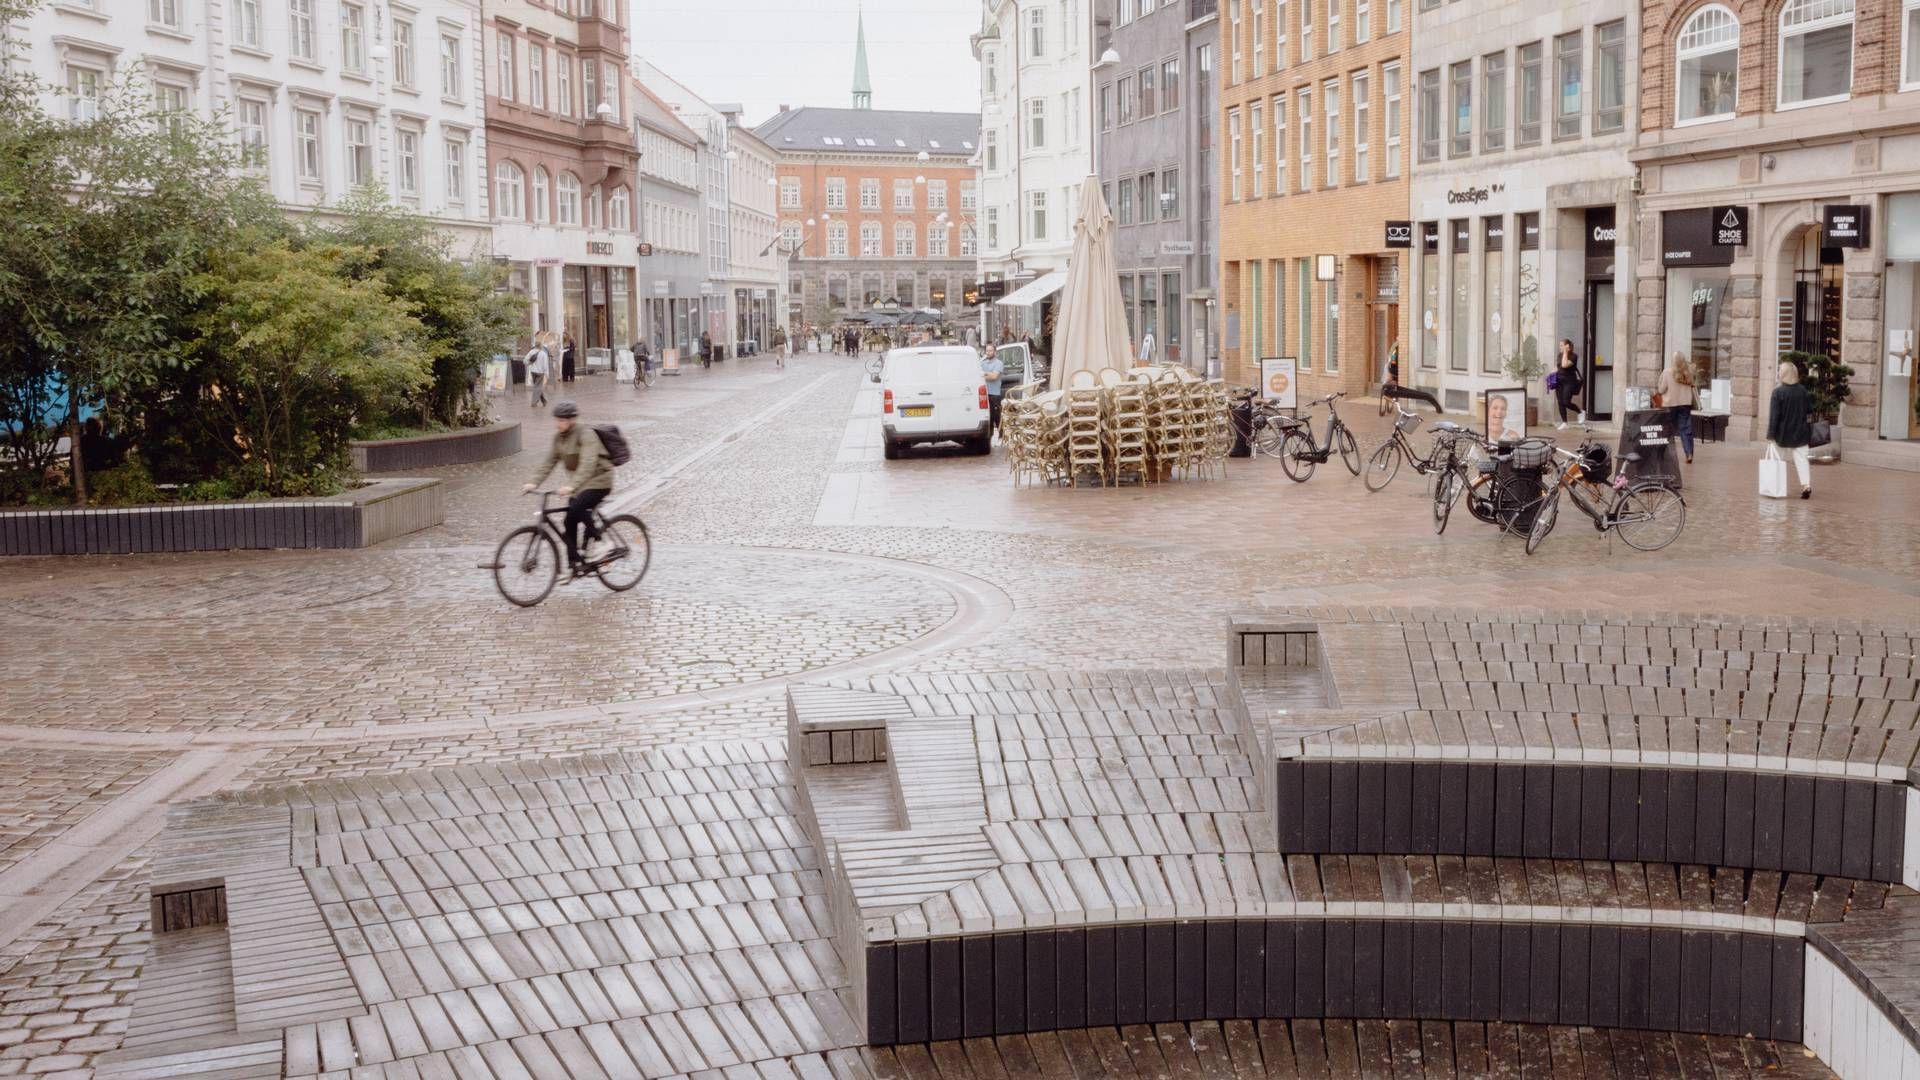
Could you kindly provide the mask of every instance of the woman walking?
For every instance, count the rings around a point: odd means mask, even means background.
[[[1779,384],[1771,394],[1767,437],[1771,447],[1777,450],[1789,450],[1802,488],[1800,499],[1811,499],[1809,446],[1811,441],[1811,405],[1809,393],[1800,383],[1801,373],[1795,363],[1784,361],[1778,367]]]
[[[569,332],[565,337],[562,351],[561,370],[561,381],[565,383],[572,383],[575,379],[576,350],[572,336]]]
[[[1585,422],[1580,394],[1584,384],[1577,355],[1569,338],[1561,340],[1553,369],[1549,375],[1550,387],[1555,393],[1560,419],[1556,429],[1564,430],[1569,422],[1581,423]]]
[[[1663,406],[1668,409],[1674,430],[1681,436],[1686,463],[1693,461],[1694,443],[1691,416],[1696,404],[1696,392],[1691,365],[1684,354],[1676,351],[1659,379],[1657,388]]]
[[[550,335],[543,332],[534,337],[533,344],[525,359],[526,373],[530,391],[530,405],[537,408],[546,405],[546,387],[551,370]]]

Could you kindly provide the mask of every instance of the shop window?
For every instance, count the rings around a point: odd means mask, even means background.
[[[1725,7],[1713,5],[1701,9],[1688,19],[1676,41],[1676,63],[1677,79],[1676,122],[1681,124],[1731,117],[1735,112],[1738,87],[1739,24],[1733,13]]]
[[[1784,108],[1845,99],[1850,94],[1855,0],[1789,0],[1780,16],[1779,107]]]
[[[1467,372],[1470,344],[1470,290],[1471,280],[1470,257],[1470,223],[1464,220],[1456,220],[1448,223],[1450,263],[1449,295],[1450,301],[1448,366],[1450,371]]]
[[[1504,220],[1499,217],[1490,217],[1483,220],[1481,280],[1483,317],[1483,331],[1481,347],[1483,374],[1498,374],[1505,356],[1504,314],[1505,284],[1504,241],[1505,235]]]
[[[1422,304],[1420,317],[1422,337],[1421,367],[1430,369],[1437,368],[1439,355],[1437,325],[1440,294],[1440,266],[1438,248],[1438,223],[1426,222],[1420,226]]]
[[[1543,361],[1547,358],[1539,339],[1539,324],[1541,293],[1541,261],[1539,215],[1535,213],[1519,215],[1516,219],[1519,247],[1516,280],[1517,325],[1514,332],[1515,351],[1522,356],[1530,356]]]

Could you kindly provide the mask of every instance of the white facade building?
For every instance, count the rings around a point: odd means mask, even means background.
[[[1080,184],[1093,172],[1090,79],[1092,42],[1091,0],[1063,0],[1059,3],[1016,4],[1013,0],[983,0],[982,30],[971,39],[981,78],[980,205],[977,224],[980,273],[984,279],[1020,283],[1065,267],[1070,252]]]
[[[675,116],[701,138],[698,166],[703,188],[703,233],[701,247],[707,258],[707,280],[703,283],[705,324],[699,329],[710,335],[714,344],[726,344],[730,341],[731,325],[727,315],[726,286],[731,267],[731,232],[728,159],[728,122],[717,108],[647,60],[635,58],[633,71],[641,83],[672,110]]]
[[[741,126],[740,106],[721,106],[729,126],[729,262],[727,289],[732,351],[748,339],[764,350],[772,347],[772,329],[783,324],[786,309],[785,284],[779,266],[783,256],[775,250],[778,231],[776,216],[777,183],[775,152],[749,129]]]
[[[277,202],[291,210],[322,211],[362,184],[376,184],[396,203],[434,220],[477,256],[491,252],[479,0],[362,0],[63,0],[41,6],[27,19],[12,49],[27,71],[52,87],[45,107],[59,115],[84,116],[112,80],[136,80],[148,87],[161,107],[227,118]]]

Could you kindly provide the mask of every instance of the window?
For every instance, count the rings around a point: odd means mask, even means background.
[[[1110,130],[1113,122],[1112,111],[1112,92],[1113,88],[1111,84],[1104,84],[1099,88],[1097,98],[1097,121],[1099,129],[1103,131]]]
[[[1135,92],[1133,75],[1118,79],[1117,90],[1119,114],[1119,122],[1123,124],[1131,122],[1134,118],[1138,102]]]
[[[1368,74],[1363,71],[1354,73],[1351,78],[1351,89],[1353,113],[1353,183],[1365,183],[1371,178],[1369,158],[1370,144],[1370,88]]]
[[[365,118],[349,117],[345,122],[347,178],[349,186],[355,187],[374,181],[372,134],[372,123]]]
[[[441,79],[441,92],[444,97],[453,98],[461,98],[461,41],[459,37],[451,35],[442,35],[440,39]]]
[[[268,165],[268,103],[260,99],[243,97],[237,100],[236,114],[241,150],[247,167],[264,172]]]
[[[583,58],[581,62],[580,79],[580,87],[582,96],[581,107],[581,118],[591,120],[597,116],[597,107],[601,100],[599,85],[599,66],[596,61],[590,58]]]
[[[237,0],[233,9],[236,40],[239,45],[250,48],[261,48],[261,0]]]
[[[1299,355],[1303,366],[1310,365],[1312,358],[1312,320],[1310,314],[1312,307],[1313,266],[1311,259],[1300,259],[1296,262],[1298,290]]]
[[[1469,353],[1471,332],[1470,317],[1470,223],[1464,219],[1446,223],[1450,240],[1450,292],[1449,337],[1450,345],[1449,370],[1465,373],[1469,368]]]
[[[316,110],[298,109],[295,114],[296,154],[297,175],[304,184],[318,185],[323,182],[323,164],[321,140],[321,114]]]
[[[1156,111],[1155,84],[1155,68],[1150,66],[1139,70],[1138,74],[1139,96],[1139,116],[1143,119],[1154,115]]]
[[[1341,11],[1343,0],[1325,0],[1327,12],[1324,50],[1327,56],[1337,52],[1341,46]],[[1309,5],[1313,0],[1303,0],[1303,8]]]
[[[1159,183],[1157,174],[1153,172],[1142,173],[1136,182],[1139,211],[1139,221],[1144,224],[1151,223],[1157,219],[1156,204],[1158,200]]]
[[[1472,150],[1472,61],[1462,61],[1452,65],[1450,69],[1450,108],[1451,122],[1448,156],[1453,157],[1467,156]]]
[[[998,248],[999,244],[999,213],[997,207],[987,207],[985,211],[986,244],[990,250]]]
[[[1227,118],[1229,137],[1230,171],[1230,184],[1229,197],[1230,201],[1239,201],[1243,198],[1242,179],[1242,120],[1241,115],[1237,109],[1228,111]]]
[[[1252,42],[1250,74],[1252,78],[1259,78],[1265,74],[1264,45],[1265,36],[1263,24],[1264,8],[1264,0],[1249,0],[1250,24],[1249,28]]]
[[[1843,99],[1850,94],[1855,0],[1789,0],[1780,15],[1780,76],[1779,105],[1783,107]]]
[[[1371,40],[1371,28],[1370,5],[1369,0],[1355,0],[1355,8],[1353,29],[1354,41],[1356,45],[1363,44]]]
[[[1116,212],[1117,225],[1132,225],[1134,218],[1134,205],[1135,185],[1132,178],[1123,178],[1118,183],[1118,196]]]
[[[455,139],[447,139],[444,144],[445,158],[445,188],[447,202],[451,205],[458,205],[464,203],[466,190],[465,182],[466,142]]]
[[[1283,69],[1287,66],[1288,60],[1287,52],[1288,28],[1287,0],[1276,0],[1274,21],[1276,41],[1274,67],[1276,71]],[[1302,4],[1311,2],[1311,0],[1301,0]]]
[[[826,186],[826,206],[828,210],[845,210],[847,206],[847,193],[846,182],[844,178],[835,177],[827,179]]]
[[[625,232],[631,229],[630,199],[626,187],[616,187],[609,197],[607,205],[607,227],[611,230]]]
[[[976,238],[973,229],[969,225],[962,223],[960,227],[960,242],[959,255],[963,257],[973,257],[977,255]]]
[[[420,185],[419,150],[420,134],[417,130],[403,127],[396,130],[397,185],[402,196],[410,200],[418,198]],[[545,172],[536,171],[535,180],[536,213],[538,221],[546,221],[545,199]]]
[[[990,173],[999,171],[999,159],[998,150],[999,144],[998,131],[994,129],[989,129],[984,132],[983,139],[983,168]]]
[[[1043,241],[1047,239],[1048,209],[1047,191],[1043,190],[1028,191],[1028,205],[1030,220],[1029,236],[1032,240]]]
[[[1162,220],[1173,220],[1178,218],[1180,209],[1179,198],[1178,170],[1169,168],[1160,173],[1159,213]]]
[[[780,180],[780,206],[784,209],[795,209],[801,207],[801,199],[800,184],[798,178],[792,177],[785,177]]]
[[[501,99],[510,101],[518,99],[514,68],[514,38],[506,32],[499,32],[497,39],[497,70],[498,84],[496,88],[496,96]]]
[[[360,4],[342,4],[340,9],[342,66],[349,73],[364,73],[366,64],[366,41],[365,11]]]
[[[1248,106],[1248,127],[1251,143],[1251,181],[1248,191],[1248,198],[1258,198],[1266,194],[1265,177],[1266,164],[1264,115],[1262,105],[1257,101]]]
[[[800,248],[803,238],[803,233],[801,223],[794,221],[782,221],[781,226],[780,238],[782,248],[789,252],[795,252]]]
[[[896,223],[894,227],[894,256],[898,258],[909,258],[914,256],[916,251],[915,227],[912,222],[902,221]]]
[[[983,89],[986,94],[991,95],[997,93],[997,61],[995,52],[991,50],[983,50],[982,56],[983,72]]]
[[[579,179],[570,172],[561,172],[557,184],[557,207],[556,220],[558,225],[577,226],[581,223],[581,185]]]
[[[293,57],[310,62],[316,60],[316,44],[314,14],[314,0],[289,0],[289,32],[290,50]]]
[[[1437,161],[1440,157],[1441,133],[1440,75],[1437,68],[1419,73],[1418,102],[1419,160],[1423,163]]]
[[[1497,152],[1505,149],[1506,112],[1506,84],[1507,64],[1505,52],[1486,55],[1482,60],[1482,113],[1481,144],[1482,152]]]
[[[1080,143],[1082,113],[1080,88],[1076,87],[1063,97],[1069,128],[1068,134],[1069,145],[1077,147]]]
[[[1329,374],[1339,371],[1339,291],[1338,264],[1336,263],[1335,279],[1322,284],[1321,292],[1323,317],[1325,330],[1322,341],[1323,357],[1323,370]]]
[[[1273,194],[1284,195],[1287,190],[1288,145],[1287,140],[1287,101],[1285,95],[1277,95],[1271,100],[1272,115],[1274,174]]]
[[[1385,140],[1386,156],[1384,173],[1387,178],[1395,178],[1401,175],[1402,153],[1402,107],[1401,72],[1398,64],[1390,64],[1382,67],[1382,76],[1385,112]]]
[[[882,254],[881,249],[881,227],[878,221],[865,221],[860,224],[860,253],[862,257],[878,257]]]
[[[573,116],[573,59],[571,55],[556,50],[555,59],[555,97],[558,113],[563,116]]]
[[[1903,61],[1901,83],[1901,90],[1920,88],[1920,0],[1904,0],[1902,20]]]
[[[943,179],[930,179],[927,184],[927,209],[939,211],[948,209],[948,182]]]
[[[893,208],[898,211],[913,211],[915,201],[914,194],[915,182],[910,179],[895,179],[893,189]]]
[[[1031,60],[1045,59],[1046,55],[1046,12],[1044,6],[1037,5],[1029,10],[1028,22],[1029,36],[1027,57]]]
[[[393,53],[394,67],[393,78],[396,85],[403,88],[415,87],[415,66],[414,29],[411,21],[395,20],[393,32]]]
[[[1484,374],[1499,374],[1505,357],[1504,319],[1505,267],[1503,258],[1504,224],[1502,217],[1487,217],[1482,222],[1483,239],[1480,282],[1482,292],[1481,369]]]
[[[1300,62],[1304,63],[1313,58],[1314,7],[1318,0],[1298,0],[1300,23]]]
[[[1517,68],[1516,112],[1516,146],[1523,147],[1537,145],[1541,142],[1543,117],[1541,104],[1544,87],[1544,43],[1536,42],[1520,47]]]
[[[1296,93],[1296,112],[1299,146],[1299,161],[1298,176],[1299,190],[1303,192],[1310,191],[1313,185],[1313,114],[1310,88],[1301,88]]]
[[[1403,0],[1386,0],[1386,29],[1389,34],[1400,31],[1403,26]]]
[[[148,6],[150,23],[178,30],[182,28],[182,0],[149,0]]]
[[[1556,99],[1553,137],[1556,141],[1577,138],[1580,134],[1583,105],[1582,96],[1583,35],[1579,30],[1558,36],[1555,40]]]
[[[880,207],[880,190],[878,178],[862,178],[860,182],[860,201],[859,208],[868,211],[878,211]]]
[[[169,83],[156,83],[154,87],[155,110],[165,124],[177,135],[181,129],[181,118],[187,113],[189,92],[185,86]]]
[[[848,232],[845,223],[836,221],[828,223],[827,234],[827,253],[828,257],[845,258],[848,253]]]
[[[1323,105],[1325,116],[1324,133],[1325,143],[1326,187],[1337,187],[1341,181],[1340,156],[1341,152],[1340,131],[1340,83],[1337,77],[1325,81],[1322,90]]]
[[[514,221],[525,220],[523,173],[517,165],[509,161],[502,161],[495,168],[494,211],[497,219]]]
[[[948,232],[951,223],[930,222],[927,227],[926,252],[929,258],[944,258],[948,256]]]
[[[977,188],[974,181],[964,179],[960,184],[960,210],[965,211],[974,211],[977,207]]]
[[[1246,0],[1226,0],[1229,14],[1229,40],[1227,50],[1230,57],[1230,75],[1228,81],[1229,86],[1241,82],[1243,61],[1242,52],[1243,40],[1241,31],[1242,5]]]
[[[1735,111],[1738,87],[1739,22],[1728,8],[1713,5],[1698,10],[1684,25],[1676,41],[1677,96],[1675,121],[1682,123],[1730,117]],[[1913,81],[1915,43],[1913,14],[1917,10],[1911,1],[1907,4],[1907,81]]]
[[[1595,81],[1596,85],[1593,130],[1595,134],[1616,132],[1624,129],[1626,68],[1625,59],[1626,37],[1624,21],[1615,21],[1596,27]]]
[[[1032,97],[1027,100],[1028,134],[1029,149],[1039,150],[1046,148],[1046,99],[1042,97]]]

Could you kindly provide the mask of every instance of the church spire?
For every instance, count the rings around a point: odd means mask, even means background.
[[[856,109],[872,109],[872,93],[869,76],[864,33],[864,19],[862,10],[857,17],[857,34],[852,95],[852,107]]]

